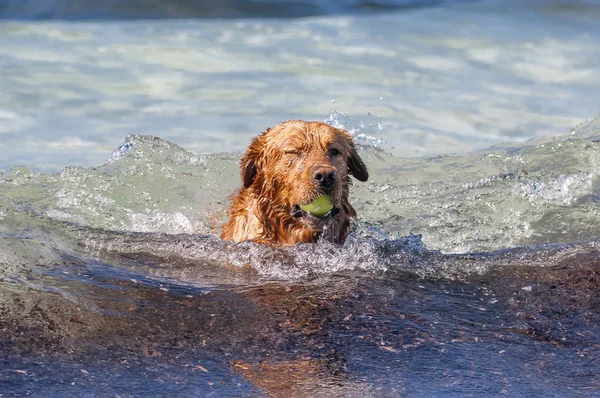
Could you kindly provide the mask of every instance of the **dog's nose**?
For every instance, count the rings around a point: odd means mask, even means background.
[[[337,172],[333,167],[323,166],[315,166],[312,171],[313,178],[317,183],[323,187],[330,187],[334,184],[337,177]]]

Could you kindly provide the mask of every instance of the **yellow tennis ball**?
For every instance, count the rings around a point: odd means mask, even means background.
[[[316,217],[322,217],[329,213],[332,209],[334,207],[329,196],[324,194],[307,204],[303,205],[299,205],[300,208]]]

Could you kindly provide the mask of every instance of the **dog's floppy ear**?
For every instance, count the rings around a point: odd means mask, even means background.
[[[369,175],[366,166],[360,157],[357,153],[356,148],[352,144],[349,156],[348,163],[349,173],[353,175],[356,179],[363,182],[368,180]]]
[[[352,138],[348,132],[344,130],[342,131],[346,138],[348,145],[349,150],[348,165],[348,170],[349,174],[353,175],[356,179],[363,182],[368,180],[369,175],[366,166],[358,154],[356,150],[354,142]]]
[[[269,130],[268,128],[263,134],[253,139],[241,161],[241,177],[243,182],[244,188],[250,187],[254,181],[260,170],[260,158],[262,155],[263,141],[263,137]]]

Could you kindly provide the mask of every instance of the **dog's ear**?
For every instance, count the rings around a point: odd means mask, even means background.
[[[356,179],[363,182],[368,180],[369,175],[366,166],[358,154],[353,140],[349,133],[344,130],[342,130],[346,138],[348,145],[349,152],[348,163],[348,170],[349,174],[353,175]]]
[[[253,139],[241,161],[241,176],[243,183],[245,189],[251,186],[259,172],[261,164],[260,159],[262,155],[263,143],[263,137],[265,133],[269,131],[268,128],[266,132]]]
[[[368,180],[369,175],[366,166],[360,157],[357,153],[356,148],[352,144],[349,156],[348,163],[349,173],[353,175],[356,179],[363,182]]]

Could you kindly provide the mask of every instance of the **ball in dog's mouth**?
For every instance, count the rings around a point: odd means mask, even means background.
[[[323,194],[307,204],[299,205],[300,209],[316,217],[321,218],[327,215],[334,207],[329,196],[325,194]]]
[[[334,216],[339,211],[333,204],[329,196],[325,194],[323,194],[307,204],[299,205],[294,206],[294,209],[292,209],[292,213],[300,213],[302,212],[307,213],[317,218],[326,218],[330,216]]]

